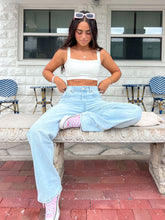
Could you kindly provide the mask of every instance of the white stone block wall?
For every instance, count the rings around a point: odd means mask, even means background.
[[[19,4],[6,2],[0,2],[0,79],[11,78],[15,80],[18,84],[19,89],[18,90],[19,107],[21,113],[32,113],[35,103],[35,99],[33,91],[29,86],[35,85],[46,84],[50,85],[50,83],[45,80],[42,75],[42,71],[45,65],[45,62],[41,63],[38,65],[30,65],[18,60],[18,51],[19,41],[18,37],[19,33]],[[121,84],[128,83],[148,83],[150,78],[156,75],[165,73],[165,65],[159,66],[160,65],[151,66],[152,61],[146,65],[142,66],[124,63],[117,62],[122,72],[122,78],[116,83],[110,86],[107,92],[103,97],[105,100],[112,101],[127,102],[125,89]],[[106,40],[107,32],[107,4],[103,4],[101,1],[99,6],[95,6],[94,4],[87,3],[89,4],[79,2],[81,3],[76,8],[81,10],[83,8],[87,9],[90,11],[95,12],[97,18],[99,33],[98,40],[99,44],[107,50],[109,50],[109,45],[107,45],[107,38]],[[144,101],[146,105],[148,111],[151,111],[152,99],[150,92],[148,87],[146,90]],[[54,104],[58,102],[60,98],[61,94],[55,89],[53,100]],[[101,75],[99,81],[110,75],[102,68]],[[37,111],[41,112],[41,107],[38,107]],[[58,76],[60,74],[58,70],[57,72]],[[65,75],[61,75],[63,79]]]

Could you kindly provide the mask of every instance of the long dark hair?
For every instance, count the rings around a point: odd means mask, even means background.
[[[98,46],[97,41],[97,37],[98,33],[97,24],[95,19],[88,19],[84,16],[83,18],[79,19],[73,18],[69,27],[69,34],[62,47],[60,48],[62,49],[66,49],[67,47],[71,47],[75,45],[76,45],[77,42],[75,36],[75,32],[79,23],[85,20],[89,25],[91,33],[91,36],[92,38],[89,44],[90,48],[98,50],[101,50],[102,48]],[[88,11],[81,10],[83,11],[79,11],[85,14],[90,12]]]
[[[99,51],[102,49],[98,44],[97,41],[98,32],[97,23],[95,19],[88,19],[84,16],[83,18],[79,19],[73,18],[69,27],[69,34],[67,38],[61,48],[61,49],[65,49],[69,47],[71,47],[77,44],[77,42],[75,36],[75,32],[79,23],[83,21],[86,21],[89,25],[91,33],[91,40],[89,44],[89,47],[93,49],[95,49]],[[79,12],[81,12],[85,14],[91,12],[83,10]],[[64,65],[61,66],[61,70],[63,73],[64,69]]]

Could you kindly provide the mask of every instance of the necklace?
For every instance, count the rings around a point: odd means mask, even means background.
[[[86,55],[83,55],[83,58],[86,59]]]

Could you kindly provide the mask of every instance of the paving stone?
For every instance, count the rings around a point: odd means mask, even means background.
[[[121,208],[122,209],[151,209],[150,203],[146,200],[120,200]]]
[[[95,200],[91,200],[91,209],[101,209],[105,210],[106,209],[113,209],[117,210],[115,209],[120,209],[120,205],[118,200],[117,199],[114,199],[110,200],[98,200],[100,201]]]
[[[144,219],[147,220],[151,220],[150,216],[148,212],[148,210],[146,210],[138,209],[140,210],[136,209],[134,211],[133,209],[134,215],[136,220],[140,220]]]

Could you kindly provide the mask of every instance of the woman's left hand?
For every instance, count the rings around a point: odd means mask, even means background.
[[[102,94],[104,94],[107,89],[108,88],[110,83],[109,84],[108,79],[105,79],[99,83],[98,88],[99,92]]]

